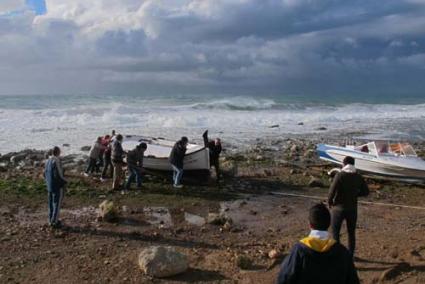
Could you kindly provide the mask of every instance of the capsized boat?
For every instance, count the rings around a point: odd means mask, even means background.
[[[391,143],[387,141],[374,141],[358,146],[353,145],[337,146],[322,144],[317,144],[317,152],[320,159],[341,165],[344,158],[348,156],[355,158],[355,165],[358,170],[372,174],[406,180],[416,180],[425,181],[425,161],[418,157],[415,151],[411,145],[407,143]]]
[[[163,138],[157,138],[132,135],[125,135],[122,144],[124,150],[128,151],[133,149],[142,142],[146,143],[148,146],[144,156],[143,164],[145,168],[150,170],[169,171],[173,170],[169,162],[168,158],[175,143],[174,141],[167,140]],[[210,168],[209,154],[209,150],[203,146],[191,143],[189,142],[184,160],[184,170],[191,171],[202,171],[209,172]]]

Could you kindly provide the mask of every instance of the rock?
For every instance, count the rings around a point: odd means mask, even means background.
[[[260,155],[258,155],[255,157],[255,161],[260,161],[264,160],[264,157]]]
[[[253,265],[252,261],[249,257],[242,255],[238,255],[235,260],[236,262],[237,267],[244,270],[250,269]]]
[[[70,144],[66,143],[62,144],[63,147],[70,147]]]
[[[232,229],[233,225],[233,221],[230,219],[228,219],[223,226],[223,230],[228,231],[230,231]]]
[[[294,169],[292,169],[288,172],[292,175],[296,174],[296,170]]]
[[[269,128],[279,128],[279,124],[277,124],[269,126]]]
[[[141,270],[147,275],[152,277],[161,278],[168,277],[179,274],[185,272],[188,268],[188,264],[187,257],[183,254],[176,251],[171,247],[153,246],[143,249],[139,256],[138,262]]]
[[[268,257],[271,259],[276,259],[280,257],[282,255],[275,249],[272,250],[268,252]]]
[[[92,147],[88,146],[83,146],[79,149],[82,151],[86,151],[84,152],[90,151],[90,148]]]
[[[328,129],[325,127],[318,127],[320,128],[316,128],[315,130],[322,131],[324,131]]]
[[[21,162],[26,158],[26,154],[24,153],[20,154],[18,154],[11,157],[10,156],[10,161],[11,163],[16,165],[17,164]]]
[[[221,226],[225,224],[229,221],[232,222],[231,218],[228,217],[223,214],[213,213],[209,213],[207,217],[207,223],[210,224],[217,225]]]
[[[323,182],[319,179],[314,177],[312,177],[309,182],[308,185],[310,187],[324,187],[324,186]]]
[[[292,154],[297,154],[299,150],[299,147],[298,146],[294,144],[294,145],[291,146],[290,151]]]
[[[110,222],[116,220],[117,216],[118,218],[118,213],[116,208],[113,202],[112,201],[104,200],[99,206],[99,218],[104,221]]]
[[[298,124],[299,126],[303,126],[305,124],[303,122],[299,122]]]
[[[0,172],[7,172],[7,170],[8,170],[6,166],[2,165],[0,165]]]

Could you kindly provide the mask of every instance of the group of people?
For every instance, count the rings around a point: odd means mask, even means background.
[[[354,259],[356,240],[357,208],[358,197],[369,195],[369,189],[364,179],[356,170],[354,157],[346,157],[343,161],[343,166],[341,170],[334,178],[329,191],[328,200],[328,207],[322,203],[317,204],[310,208],[309,215],[310,234],[295,244],[290,253],[285,259],[281,266],[277,281],[278,284],[311,283],[358,284],[359,280],[354,263]],[[135,180],[139,188],[141,184],[141,174],[143,167],[143,157],[148,145],[141,143],[126,153],[122,147],[123,136],[119,134],[98,139],[90,152],[90,157],[86,173],[90,173],[96,166],[98,156],[103,151],[104,172],[109,168],[113,168],[113,188],[118,189],[121,183],[122,169],[127,164],[129,175],[125,187],[130,188],[131,183]],[[46,163],[44,172],[48,193],[48,205],[49,225],[60,228],[61,224],[58,219],[64,188],[67,183],[59,157],[61,152],[59,147],[54,147],[51,155]],[[188,143],[188,137],[183,137],[173,146],[169,159],[173,169],[173,187],[181,188],[181,180],[183,172],[184,158]],[[220,141],[209,141],[206,131],[204,135],[205,146],[210,148],[211,161],[217,172],[219,168],[218,157],[221,151]],[[340,235],[341,225],[345,220],[348,234],[348,250],[340,242]],[[332,230],[332,235],[328,231],[330,226]],[[127,155],[126,164],[123,155]],[[110,147],[110,154],[107,152]]]
[[[98,137],[90,149],[87,167],[84,173],[85,176],[89,176],[95,172],[99,172],[101,167],[103,167],[101,177],[101,181],[105,181],[108,177],[112,179],[112,189],[115,190],[121,190],[119,189],[129,190],[133,182],[136,181],[137,187],[139,190],[142,185],[143,159],[144,153],[147,148],[147,143],[139,143],[135,148],[127,152],[122,148],[123,135],[115,133],[114,129],[111,135],[106,135],[103,137]],[[127,181],[123,184],[124,176],[123,168],[127,165],[128,175],[129,173]],[[126,156],[126,161],[123,160]]]
[[[143,161],[143,157],[147,147],[147,143],[141,143],[134,149],[128,152],[123,151],[122,142],[123,138],[121,134],[116,135],[114,129],[111,135],[106,135],[103,137],[98,137],[90,149],[87,165],[84,175],[89,176],[95,172],[99,172],[101,167],[103,167],[101,177],[101,181],[105,181],[108,177],[113,179],[112,189],[116,190],[120,189],[124,174],[122,169],[127,165],[129,175],[126,183],[123,189],[129,190],[132,182],[136,181],[138,189],[142,185]],[[183,174],[184,160],[189,140],[185,136],[176,142],[172,149],[169,157],[169,161],[173,171],[173,188],[182,188],[183,186],[181,182]],[[208,140],[208,130],[203,133],[204,146],[209,149],[210,161],[210,165],[215,168],[217,180],[220,181],[219,162],[219,157],[222,150],[221,142],[219,138],[212,140]],[[126,155],[126,162],[123,160]]]

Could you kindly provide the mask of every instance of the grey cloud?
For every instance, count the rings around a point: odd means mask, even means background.
[[[214,1],[214,11],[197,10],[169,8],[151,2],[151,8],[145,11],[142,23],[132,26],[110,26],[105,31],[92,35],[82,28],[77,20],[58,18],[49,19],[36,24],[32,23],[34,14],[9,18],[0,18],[0,59],[3,63],[0,69],[0,93],[35,91],[40,92],[59,92],[65,88],[77,92],[112,92],[142,89],[152,92],[164,92],[178,90],[198,92],[235,92],[316,94],[404,94],[409,93],[422,95],[425,83],[419,78],[424,75],[423,63],[425,50],[425,6],[416,2],[390,1],[276,1]],[[134,1],[128,1],[128,11],[136,11],[141,7]],[[151,35],[148,26],[155,26],[156,35]],[[24,77],[25,87],[18,83],[20,77]],[[45,72],[49,77],[33,74]]]

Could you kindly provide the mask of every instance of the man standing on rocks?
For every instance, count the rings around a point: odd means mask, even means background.
[[[181,188],[184,186],[181,184],[181,180],[183,173],[183,171],[184,157],[187,149],[188,139],[187,137],[183,137],[178,141],[177,141],[173,147],[169,157],[169,161],[173,169],[173,184],[174,188]]]
[[[330,237],[328,230],[331,220],[329,211],[324,204],[320,203],[310,208],[309,213],[309,220],[311,231],[309,236],[298,242],[293,248],[282,264],[276,284],[324,283],[329,284],[356,284],[360,283],[351,255],[345,247]]]
[[[218,137],[214,140],[209,140],[208,137],[208,130],[206,130],[203,134],[203,138],[205,147],[209,149],[210,167],[214,166],[216,173],[216,178],[218,182],[220,180],[219,161],[219,157],[222,150],[221,141]]]
[[[114,168],[113,175],[113,182],[112,189],[115,190],[120,190],[122,183],[123,173],[123,169],[122,169],[125,165],[124,161],[124,157],[125,153],[122,147],[123,136],[120,134],[118,134],[112,143],[111,155],[112,163]]]
[[[67,182],[64,177],[64,174],[59,156],[61,152],[59,147],[55,146],[52,151],[52,154],[46,162],[44,174],[46,182],[48,194],[48,205],[49,225],[55,228],[59,228],[61,226],[61,222],[58,220],[60,208],[64,192],[64,187]]]
[[[143,167],[143,160],[144,152],[145,152],[147,148],[147,144],[145,143],[140,143],[140,144],[136,146],[136,148],[128,152],[127,157],[127,163],[129,174],[129,176],[126,185],[126,190],[130,190],[131,184],[134,180],[135,178],[137,186],[137,189],[141,189],[142,183],[142,176],[141,178]]]
[[[361,196],[367,196],[369,193],[369,189],[364,179],[357,171],[355,167],[355,158],[348,156],[343,159],[343,169],[335,176],[329,191],[328,202],[330,208],[332,208],[332,220],[331,224],[333,237],[337,242],[340,242],[340,232],[341,226],[344,220],[346,221],[348,236],[348,248],[352,257],[354,257],[355,247],[356,242],[355,238],[355,234],[357,219],[357,199]]]

